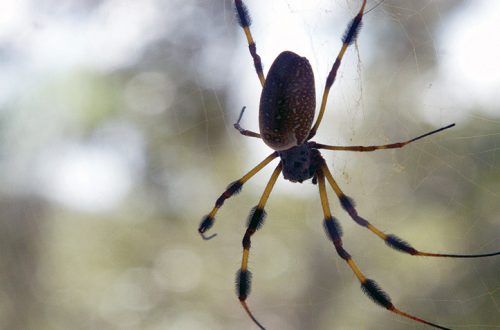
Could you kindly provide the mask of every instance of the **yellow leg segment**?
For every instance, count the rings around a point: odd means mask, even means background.
[[[381,239],[390,247],[396,250],[412,255],[434,257],[466,258],[488,257],[493,256],[500,255],[500,251],[481,254],[447,254],[422,252],[414,248],[407,242],[395,235],[391,234],[386,234],[382,231],[360,216],[358,214],[354,206],[354,202],[350,198],[345,195],[336,182],[333,177],[325,162],[322,162],[321,169],[338,198],[342,206],[348,213],[355,222],[362,226],[367,228]]]
[[[382,290],[374,280],[367,278],[358,267],[348,252],[343,248],[343,244],[341,238],[340,226],[336,223],[336,219],[331,216],[325,185],[325,178],[324,174],[328,175],[326,166],[323,166],[317,173],[320,196],[325,220],[324,219],[325,228],[329,237],[333,242],[336,250],[339,256],[344,259],[361,284],[363,291],[377,304],[394,313],[417,322],[429,325],[441,329],[449,329],[427,321],[404,312],[395,307],[391,301],[390,297]],[[335,189],[336,185],[331,185]]]
[[[387,240],[387,235],[366,220],[360,217],[354,207],[354,204],[350,198],[345,195],[333,177],[330,171],[325,162],[322,163],[321,168],[325,175],[327,180],[337,196],[340,202],[343,207],[349,214],[354,221],[363,226],[367,228],[383,240]]]
[[[227,199],[240,191],[244,183],[245,183],[268,164],[278,156],[278,152],[274,152],[266,158],[246,174],[241,178],[231,183],[228,187],[225,192],[220,195],[218,199],[217,199],[213,208],[208,215],[203,217],[198,230],[203,239],[207,240],[212,238],[216,236],[216,233],[208,237],[203,234],[213,226],[215,218],[217,211],[221,208],[225,201]]]
[[[360,28],[364,10],[366,4],[366,0],[364,0],[362,5],[358,13],[354,18],[349,25],[347,30],[342,39],[343,43],[329,74],[326,81],[319,112],[318,117],[310,132],[308,139],[312,138],[316,133],[322,120],[326,107],[329,93],[330,89],[334,82],[343,57],[349,45],[353,43]]]
[[[248,265],[251,243],[251,236],[262,226],[265,216],[264,208],[267,201],[279,175],[280,175],[282,168],[281,161],[274,171],[266,186],[258,204],[250,213],[248,226],[242,241],[243,248],[243,252],[241,266],[236,278],[238,297],[244,309],[259,328],[264,329],[264,328],[253,315],[247,305],[246,302],[251,286],[251,274],[248,269]]]
[[[254,59],[255,68],[262,86],[263,87],[265,83],[265,79],[262,68],[261,64],[260,56],[256,54],[256,46],[251,33],[250,28],[247,26],[243,28],[243,29],[245,33],[251,54]],[[255,63],[256,61],[256,57],[258,58],[257,63]],[[255,51],[252,50],[252,48],[255,49]]]

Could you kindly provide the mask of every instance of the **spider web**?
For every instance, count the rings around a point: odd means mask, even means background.
[[[234,275],[241,261],[241,242],[248,212],[257,202],[275,165],[270,165],[246,184],[241,194],[227,201],[216,216],[215,239],[205,243],[196,233],[197,221],[209,210],[226,185],[236,179],[271,152],[260,140],[242,137],[231,127],[243,106],[248,107],[241,126],[256,131],[260,88],[241,29],[235,21],[231,0],[144,0],[67,1],[53,10],[52,2],[25,1],[0,5],[0,64],[2,71],[0,98],[0,168],[3,174],[0,192],[1,236],[0,328],[195,329],[254,329],[234,295]],[[500,114],[498,110],[498,42],[492,38],[499,11],[490,1],[387,1],[366,15],[359,39],[347,52],[330,95],[327,111],[315,141],[336,145],[366,145],[396,142],[453,122],[458,126],[401,149],[366,153],[323,152],[341,188],[357,202],[357,211],[380,229],[398,235],[423,251],[475,253],[499,250],[500,200],[499,158]],[[266,224],[253,238],[249,265],[253,273],[253,290],[247,302],[258,319],[270,329],[415,329],[424,327],[386,312],[364,296],[355,277],[336,253],[324,234],[317,185],[292,183],[279,179],[268,202]],[[397,253],[349,218],[329,189],[330,204],[344,231],[344,245],[366,275],[380,283],[400,309],[441,325],[463,329],[492,329],[500,327],[500,258],[461,260],[417,258]],[[246,0],[253,19],[252,31],[266,73],[278,53],[288,49],[308,58],[315,72],[317,97],[321,97],[324,82],[340,46],[340,36],[359,7],[360,1]]]
[[[491,8],[482,3],[387,1],[366,16],[359,40],[347,53],[330,96],[327,113],[315,141],[338,145],[368,145],[400,141],[453,122],[458,126],[401,150],[366,153],[323,153],[341,187],[356,200],[359,213],[385,232],[397,234],[424,251],[472,253],[497,250],[499,217],[498,142],[500,123],[493,93],[498,84],[498,76],[492,78],[480,63],[480,54],[498,53],[498,43],[479,42],[492,26]],[[251,254],[251,269],[255,270],[254,291],[248,301],[254,312],[270,328],[303,329],[389,329],[418,328],[422,326],[389,314],[364,297],[355,278],[324,236],[317,188],[309,184],[298,185],[279,180],[267,207],[269,215],[264,229],[255,236]],[[500,327],[498,259],[462,260],[414,258],[391,251],[374,235],[353,223],[330,191],[330,203],[344,230],[344,244],[366,275],[376,280],[391,296],[395,305],[410,313],[452,328],[483,329]],[[316,78],[318,102],[327,73],[340,46],[339,40],[349,20],[358,9],[359,2],[331,1],[302,2],[289,0],[262,4],[256,0],[248,5],[254,20],[252,31],[266,71],[276,56],[286,48],[310,59]],[[260,88],[242,37],[235,61],[226,127],[230,129],[239,108],[248,106],[242,125],[257,131],[256,115]],[[242,138],[235,132],[229,132],[231,159],[242,159],[244,168],[248,168],[270,153],[259,141]],[[251,206],[255,204],[271,171],[270,166],[244,188],[244,192],[222,218],[243,219]],[[473,34],[461,25],[476,26],[485,19],[491,20]],[[235,230],[241,237],[242,225],[229,225],[232,236]],[[457,51],[476,50],[460,56],[466,59],[456,59]],[[482,76],[468,82],[471,70]],[[456,44],[464,37],[471,45]]]

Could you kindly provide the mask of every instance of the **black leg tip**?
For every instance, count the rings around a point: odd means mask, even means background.
[[[244,271],[240,269],[236,274],[236,292],[240,300],[245,300],[249,294],[250,292],[252,275],[250,271],[246,270]]]
[[[265,218],[267,214],[264,209],[258,207],[258,206],[254,206],[256,207],[253,207],[249,214],[247,224],[249,229],[253,230],[257,230],[261,228],[264,222]]]
[[[241,191],[242,187],[242,183],[238,180],[235,181],[231,183],[227,186],[226,190],[230,195],[234,195],[239,193]]]
[[[251,16],[250,18],[249,12],[245,4],[240,0],[235,0],[235,8],[238,20],[239,25],[244,28],[247,27],[251,25]]]
[[[213,218],[209,215],[205,215],[202,219],[198,230],[200,234],[204,233],[208,230],[213,226],[214,218]]]
[[[339,198],[341,205],[344,209],[344,210],[349,211],[349,210],[354,208],[355,207],[355,203],[353,199],[345,195],[341,195]]]
[[[387,235],[386,241],[385,241],[388,246],[396,250],[407,253],[413,255],[417,254],[419,252],[415,249],[408,243],[402,239],[394,235],[390,234],[391,235]]]
[[[363,291],[376,303],[383,307],[388,309],[392,306],[393,306],[390,298],[387,293],[382,290],[375,281],[370,279],[366,279],[365,282],[363,282],[361,286]]]
[[[340,239],[342,235],[342,230],[336,218],[333,217],[329,217],[324,220],[324,228],[328,238],[334,242]]]
[[[342,42],[345,44],[352,45],[350,44],[354,43],[359,33],[362,23],[362,15],[357,15],[349,24],[342,38]]]
[[[209,236],[205,236],[205,234],[204,233],[212,227],[214,222],[214,218],[213,218],[208,215],[207,215],[202,218],[198,231],[199,233],[204,240],[209,240],[217,236],[217,234],[213,234]]]

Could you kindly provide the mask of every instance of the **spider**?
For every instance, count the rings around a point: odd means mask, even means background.
[[[366,3],[364,0],[359,11],[349,24],[342,38],[342,46],[326,80],[318,117],[312,126],[315,110],[315,88],[313,72],[308,60],[290,51],[284,51],[273,61],[266,78],[264,75],[261,60],[250,30],[251,20],[247,7],[242,0],[235,0],[236,14],[239,24],[244,30],[255,69],[262,86],[259,111],[259,133],[244,129],[239,125],[246,107],[241,110],[240,116],[234,126],[242,135],[261,139],[275,151],[238,180],[232,182],[217,200],[211,212],[202,218],[198,231],[204,240],[212,239],[216,234],[206,237],[205,233],[213,226],[216,213],[228,198],[238,193],[246,182],[278,156],[280,160],[271,176],[257,205],[250,211],[247,228],[242,241],[243,251],[241,266],[236,275],[236,287],[239,301],[248,315],[259,328],[265,329],[254,316],[246,302],[251,286],[251,273],[248,268],[248,264],[252,235],[262,227],[266,213],[264,209],[274,185],[281,173],[286,180],[301,183],[312,178],[312,183],[318,185],[320,198],[324,217],[324,228],[338,255],[345,261],[359,281],[362,289],[375,303],[400,316],[440,329],[449,329],[400,310],[392,303],[390,298],[378,285],[375,281],[366,277],[343,246],[341,227],[330,210],[325,183],[326,179],[336,195],[342,207],[357,224],[368,229],[395,250],[415,256],[462,258],[473,258],[499,255],[500,251],[491,253],[470,255],[433,253],[419,251],[396,235],[384,233],[358,214],[353,200],[344,193],[336,182],[319,150],[367,152],[384,149],[401,148],[409,144],[452,127],[456,124],[451,124],[406,141],[382,145],[364,146],[334,146],[317,143],[310,140],[315,136],[324,115],[330,89],[335,80],[337,72],[347,48],[355,41],[360,29]]]

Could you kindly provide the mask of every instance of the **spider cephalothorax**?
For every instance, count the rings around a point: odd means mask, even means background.
[[[305,143],[286,150],[278,152],[283,166],[282,170],[284,179],[288,180],[292,182],[297,182],[301,183],[306,180],[313,178],[313,177],[319,168],[323,159],[319,151],[313,148],[310,143]]]
[[[244,184],[269,163],[278,157],[280,161],[272,174],[258,203],[250,212],[246,231],[242,241],[243,253],[241,265],[236,280],[238,298],[243,307],[253,321],[262,329],[264,328],[251,313],[246,303],[251,288],[251,274],[248,267],[252,235],[262,227],[265,214],[264,208],[275,183],[280,174],[287,180],[300,183],[312,178],[312,183],[318,183],[319,193],[324,216],[324,225],[328,237],[332,242],[337,253],[347,264],[359,281],[364,292],[376,303],[394,313],[418,322],[442,329],[446,328],[414,316],[400,310],[392,303],[390,298],[375,282],[364,275],[343,245],[341,228],[337,220],[331,215],[325,184],[326,179],[336,195],[341,206],[357,224],[367,229],[384,241],[390,247],[400,252],[416,256],[471,258],[491,256],[500,254],[500,252],[470,255],[446,254],[423,252],[414,248],[407,242],[392,234],[386,234],[359,215],[352,200],[346,196],[334,179],[319,149],[332,150],[366,152],[384,149],[401,148],[411,143],[454,126],[451,124],[406,141],[383,145],[365,146],[331,146],[309,141],[314,137],[323,117],[330,89],[333,84],[342,59],[349,45],[353,43],[359,31],[366,3],[364,0],[359,12],[352,20],[342,38],[342,46],[327,78],[317,119],[313,126],[315,107],[315,92],[313,71],[307,59],[289,51],[282,52],[273,63],[266,78],[263,72],[261,60],[249,28],[251,21],[246,7],[242,0],[234,0],[239,23],[244,30],[257,74],[263,88],[260,101],[259,116],[260,134],[240,127],[240,122],[245,108],[242,109],[239,119],[234,126],[243,135],[262,139],[274,151],[244,176],[230,184],[224,193],[217,199],[211,212],[202,218],[198,231],[205,240],[215,236],[206,237],[205,233],[213,226],[216,214],[226,199],[239,192]]]

